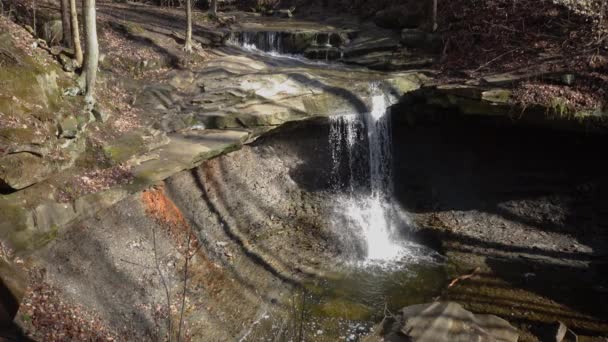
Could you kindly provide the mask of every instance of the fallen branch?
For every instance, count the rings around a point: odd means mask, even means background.
[[[469,273],[458,277],[453,279],[450,283],[447,288],[449,289],[450,288],[457,284],[460,281],[465,280],[471,278],[477,274],[481,271],[481,267],[477,267]]]
[[[120,258],[119,261],[130,264],[132,265],[141,267],[150,269],[151,267],[144,265],[133,262]]]
[[[520,48],[515,48],[515,49],[508,51],[498,56],[484,64],[473,71],[476,72],[486,67],[497,60],[509,54],[514,52]]]

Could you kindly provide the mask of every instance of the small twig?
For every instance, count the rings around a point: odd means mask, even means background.
[[[298,340],[299,342],[304,340],[304,333],[303,329],[305,312],[306,306],[306,294],[304,290],[302,293],[302,305],[300,319],[300,324],[298,336],[299,336]]]
[[[485,20],[484,19],[484,23],[488,25],[498,27],[503,29],[509,31],[516,33],[521,33],[521,31],[505,26],[501,24],[492,23]]]
[[[440,60],[441,58],[442,62],[443,60],[444,62],[447,57],[447,51],[451,42],[451,38],[448,38],[444,45],[441,56]]]
[[[145,268],[150,269],[151,267],[144,265],[133,262],[120,258],[119,261],[120,261],[133,265]]]
[[[168,314],[168,318],[167,322],[168,326],[168,341],[171,342],[172,338],[172,333],[171,312],[170,297],[169,290],[164,277],[161,271],[159,262],[158,258],[156,242],[156,228],[154,227],[152,231],[153,235],[153,242],[154,256],[156,267],[156,269],[159,274],[160,279],[165,291],[167,302]]]
[[[490,64],[503,57],[519,49],[520,48],[515,48],[515,49],[508,51],[498,56],[484,64],[479,67],[472,72],[476,72],[486,67]]]
[[[33,23],[34,37],[38,37],[38,33],[36,25],[37,23],[37,15],[36,0],[32,0],[32,5],[33,19]]]
[[[443,289],[441,293],[437,296],[433,298],[433,301],[438,301],[442,298],[443,298],[450,288],[457,284],[459,281],[467,279],[472,277],[482,270],[481,269],[480,267],[477,267],[469,273],[458,277],[454,278],[445,289]]]
[[[468,279],[474,276],[481,271],[481,268],[480,267],[476,267],[471,273],[460,276],[452,280],[448,286],[448,289],[452,287],[457,283],[460,281]]]
[[[177,338],[179,342],[181,338],[181,334],[183,323],[183,318],[185,306],[186,291],[187,287],[188,269],[189,262],[193,254],[190,253],[190,245],[191,241],[192,233],[188,231],[187,246],[186,244],[185,258],[184,277],[183,286],[182,301],[181,305],[179,325]]]
[[[393,318],[394,316],[394,315],[388,308],[388,304],[385,300],[384,315],[384,319],[389,318]]]

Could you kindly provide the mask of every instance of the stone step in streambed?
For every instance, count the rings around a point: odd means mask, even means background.
[[[444,43],[439,35],[420,29],[405,29],[401,32],[378,27],[370,23],[354,24],[347,21],[333,23],[329,18],[327,25],[303,19],[280,19],[270,22],[265,17],[248,17],[230,27],[227,32],[226,45],[242,48],[250,52],[268,53],[272,55],[301,56],[311,60],[334,61],[362,66],[377,70],[403,70],[428,66],[435,63]]]

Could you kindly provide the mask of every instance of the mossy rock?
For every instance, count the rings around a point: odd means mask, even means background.
[[[53,225],[49,231],[41,231],[34,229],[29,229],[10,232],[8,240],[13,249],[18,253],[28,252],[38,250],[57,238],[59,231],[59,227]]]
[[[324,316],[331,317],[362,321],[369,320],[373,314],[373,310],[362,304],[353,302],[343,299],[331,299],[324,302],[314,309],[317,313]]]
[[[0,198],[0,218],[3,218],[0,222],[0,236],[15,252],[19,253],[36,250],[45,245],[56,237],[58,232],[58,226],[52,226],[48,229],[40,230],[35,224],[35,220],[30,210],[15,203],[15,199],[8,196],[4,198]]]
[[[313,96],[308,96],[303,98],[302,101],[304,108],[302,114],[306,116],[329,116],[337,113],[341,113],[358,110],[356,103],[338,95],[334,95],[330,93],[324,93]]]
[[[15,230],[24,230],[28,228],[28,220],[30,222],[29,213],[23,206],[19,205],[12,199],[5,198],[7,199],[0,199],[0,236],[3,238],[7,237],[4,234],[8,233]]]
[[[0,159],[0,185],[12,189],[22,189],[38,182],[44,179],[53,172],[52,166],[47,162],[41,158],[33,154],[24,152],[24,153],[9,154]]]
[[[121,163],[126,161],[132,156],[137,154],[145,149],[145,143],[143,137],[141,136],[141,132],[135,132],[126,135],[120,138],[116,143],[111,145],[104,148],[105,155],[115,163]]]
[[[427,100],[427,104],[434,105],[444,108],[453,108],[458,109],[461,113],[469,115],[507,116],[510,113],[512,106],[500,103],[495,103],[452,95],[437,94],[435,95],[431,95]]]
[[[124,25],[124,28],[128,33],[137,35],[145,32],[144,28],[137,24],[133,23],[126,23],[122,25]]]
[[[14,97],[18,99],[20,103],[24,103],[29,105],[9,105],[12,111],[15,115],[28,114],[35,108],[39,106],[47,110],[55,111],[59,109],[61,97],[61,93],[58,86],[58,73],[60,70],[58,66],[53,64],[45,66],[37,62],[31,57],[24,53],[15,46],[10,35],[3,33],[0,37],[0,48],[8,54],[15,58],[15,62],[11,63],[4,63],[0,68],[0,88],[8,89],[6,94],[11,101]],[[5,105],[7,101],[0,99],[0,105]]]
[[[103,148],[103,152],[110,162],[117,164],[118,163],[122,163],[128,160],[133,156],[140,155],[167,144],[169,140],[165,134],[157,130],[148,128],[133,131],[121,137],[113,144]]]
[[[437,87],[437,91],[441,94],[450,95],[477,100],[481,100],[484,89],[480,87],[472,86],[457,84],[449,84],[447,85],[441,85]]]
[[[391,89],[398,93],[397,95],[402,95],[420,88],[422,83],[428,80],[426,76],[419,74],[413,73],[415,74],[410,74],[400,77],[393,78],[386,81],[386,82]]]
[[[496,103],[501,103],[506,104],[511,102],[512,96],[512,91],[508,89],[493,89],[482,92],[481,96],[483,100]]]
[[[2,128],[0,131],[0,141],[5,140],[13,143],[20,144],[25,144],[30,143],[35,140],[34,130],[30,128]]]

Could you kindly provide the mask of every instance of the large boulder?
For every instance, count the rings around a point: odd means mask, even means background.
[[[24,152],[20,153],[10,154],[5,156],[0,159],[0,189],[5,190],[16,190],[25,188],[46,178],[54,171],[49,164],[42,158],[32,153]]]
[[[430,5],[431,1],[409,0],[399,5],[391,6],[377,12],[375,16],[374,21],[378,26],[391,29],[416,28],[426,26],[430,21]]]
[[[460,304],[452,302],[436,302],[432,303],[415,305],[401,309],[395,317],[386,320],[383,329],[384,341],[391,342],[468,342],[472,341],[483,342],[517,342],[519,335],[516,329],[505,320],[493,315],[478,315],[466,310]]]
[[[20,303],[25,293],[27,285],[27,281],[23,274],[22,274],[11,265],[0,259],[0,332],[5,332],[11,327],[11,323],[17,314]]]
[[[55,45],[60,43],[63,38],[63,28],[61,20],[51,20],[43,23],[41,35],[43,39],[47,42],[49,46]]]

